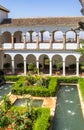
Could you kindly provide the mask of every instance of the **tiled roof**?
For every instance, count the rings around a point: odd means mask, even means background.
[[[64,25],[62,26],[72,25],[76,25],[77,26],[79,21],[80,21],[84,22],[84,16],[79,16],[77,17],[52,17],[38,18],[23,18],[19,19],[21,18],[17,19],[4,19],[2,23],[1,22],[0,26],[5,26],[3,27],[8,26],[31,26],[34,25],[32,26],[39,25],[57,25],[55,26],[59,25],[57,26]]]
[[[2,10],[6,12],[10,12],[10,11],[1,5],[0,6],[0,10]]]

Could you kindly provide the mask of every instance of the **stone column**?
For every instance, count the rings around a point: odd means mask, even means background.
[[[65,60],[63,60],[63,76],[65,76]]]
[[[3,69],[4,61],[4,52],[2,51],[0,55],[1,56],[0,59],[0,69],[4,70]]]
[[[50,33],[50,51],[52,48],[52,33]]]
[[[64,32],[63,37],[63,48],[65,51],[66,47],[66,34]]]
[[[2,40],[2,35],[0,35],[0,50],[2,50],[2,45],[1,38]]]
[[[14,76],[15,72],[14,61],[14,59],[12,59],[12,73]]]
[[[77,59],[76,64],[76,75],[79,76],[79,61]]]
[[[24,74],[26,77],[26,60],[24,60]]]
[[[26,49],[26,34],[24,34],[24,49]]]
[[[43,44],[43,32],[41,32],[41,41]]]
[[[50,65],[49,70],[50,74],[49,72],[50,76],[52,76],[52,60],[50,60],[50,64],[49,67]]]
[[[56,41],[54,39],[54,32],[52,32],[52,42]]]
[[[79,38],[79,33],[77,33],[77,49],[81,48],[80,47]]]
[[[33,32],[31,30],[30,35],[30,43],[32,43],[32,34]]]
[[[36,48],[37,49],[39,49],[39,36],[37,32],[36,39],[36,45],[37,43]]]
[[[11,34],[11,37],[12,49],[14,49],[14,34]]]
[[[39,74],[39,60],[36,61],[36,66],[38,70],[38,76]]]

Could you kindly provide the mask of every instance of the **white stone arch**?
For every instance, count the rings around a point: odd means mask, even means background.
[[[18,68],[18,64],[22,63],[23,65],[23,67],[21,68],[23,71],[24,65],[24,57],[20,54],[16,54],[14,57],[14,65],[16,70],[18,70],[19,66]]]
[[[4,64],[9,63],[10,65],[10,69],[11,67],[11,62],[12,60],[11,55],[7,54],[4,54],[3,61]]]
[[[22,41],[22,32],[20,31],[16,31],[14,34],[14,43],[21,43]]]
[[[26,57],[26,64],[28,65],[29,63],[33,63],[36,67],[36,56],[33,54],[28,54]]]
[[[66,33],[66,42],[67,42],[71,43],[76,42],[77,38],[76,40],[76,32],[71,30],[68,30]]]
[[[75,75],[76,73],[76,56],[74,55],[67,55],[65,59],[65,62],[66,74],[71,75]]]
[[[11,55],[7,54],[4,54],[3,59],[3,65],[4,73],[7,74],[11,74],[12,72],[12,60]]]
[[[81,65],[84,65],[84,56],[80,56],[79,61],[79,68],[80,72],[82,72],[81,67]]]
[[[59,43],[63,42],[63,32],[58,30],[59,31],[55,31],[54,34],[54,41],[57,42],[61,42]]]
[[[82,29],[79,33],[79,36],[80,42],[84,41],[84,31]]]
[[[44,31],[43,34],[43,41],[45,42],[49,42],[50,38],[50,34],[49,31]]]
[[[39,70],[43,72],[44,73],[48,73],[49,74],[50,61],[50,59],[48,55],[46,54],[41,54],[39,57]]]
[[[55,72],[54,71],[58,70],[57,69],[56,66],[58,64],[60,64],[59,71],[60,69],[60,73],[61,72],[63,68],[62,69],[62,64],[63,60],[62,56],[58,54],[54,54],[56,55],[53,55],[52,60],[52,68],[54,74]]]
[[[37,33],[35,32],[33,32],[32,35],[32,42],[36,42],[36,37]]]
[[[1,43],[11,43],[11,33],[7,31],[3,33],[2,34],[1,39]]]
[[[26,32],[25,34],[26,36],[26,41],[27,43],[30,42],[30,32]]]

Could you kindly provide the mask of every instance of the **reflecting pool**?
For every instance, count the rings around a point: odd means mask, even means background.
[[[77,88],[74,84],[73,86],[69,85],[71,86],[60,86],[60,90],[59,88],[58,93],[57,106],[54,120],[53,129],[54,130],[84,130],[84,122],[82,112],[79,98]]]
[[[43,100],[41,99],[32,99],[34,100],[30,99],[24,98],[22,99],[17,99],[14,104],[14,106],[23,106],[30,105],[30,103],[32,107],[41,107],[43,103]]]
[[[0,88],[0,102],[2,100],[4,95],[9,93],[10,91],[10,89],[12,85],[11,83],[9,83],[2,85]]]

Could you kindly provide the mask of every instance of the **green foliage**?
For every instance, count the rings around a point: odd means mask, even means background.
[[[34,74],[37,74],[38,72],[38,68],[36,67],[34,67]]]
[[[79,87],[83,101],[84,101],[84,79],[82,78],[80,78],[78,82],[79,83]]]
[[[21,78],[23,76],[5,76],[5,79],[6,81],[15,82]]]
[[[4,68],[9,68],[10,67],[10,63],[5,63],[4,66]]]
[[[8,96],[6,94],[4,97],[4,104],[5,110],[7,110],[11,108],[11,102]]]
[[[83,72],[84,70],[84,63],[83,61],[80,67]]]
[[[58,83],[57,82],[57,78],[53,77],[54,78],[50,78],[52,79],[50,80],[48,88],[50,92],[50,96],[54,96],[54,95],[56,92],[57,87]]]
[[[29,63],[28,66],[28,70],[33,70],[34,68],[34,64],[33,63]]]
[[[17,66],[19,68],[23,68],[24,67],[24,63],[18,63]]]
[[[82,55],[84,55],[84,40],[82,41],[81,42],[82,47],[77,50],[77,52],[78,52]]]
[[[49,126],[50,112],[51,111],[47,108],[40,108],[42,109],[38,109],[39,114],[38,117],[33,126],[33,130],[47,130]]]
[[[77,77],[58,77],[58,83],[77,83],[79,78]]]
[[[7,116],[2,116],[0,122],[0,127],[3,128],[7,125],[9,124],[9,117]]]
[[[14,84],[11,90],[11,93],[20,95],[25,94],[30,94],[34,96],[42,96],[40,97],[45,96],[45,97],[48,96],[46,97],[50,96],[54,96],[54,94],[56,90],[57,82],[56,78],[52,78],[54,77],[50,78],[44,80],[44,78],[40,77],[39,78],[37,81],[37,84],[34,84],[33,86],[33,84],[29,86],[23,86],[23,82],[25,82],[23,80],[19,80],[15,83],[17,84]],[[31,80],[30,81],[32,81],[34,83],[33,81],[37,80],[33,77],[35,79]],[[31,79],[31,77],[27,77],[30,78]],[[47,86],[43,86],[46,85],[47,84]],[[39,85],[41,86],[38,86]]]
[[[27,78],[26,76],[27,85],[32,85],[36,82],[35,77],[30,74],[28,74]]]
[[[54,63],[55,61],[54,66],[57,70],[61,70],[60,69],[62,65],[62,62],[60,62],[56,60],[55,59]]]

